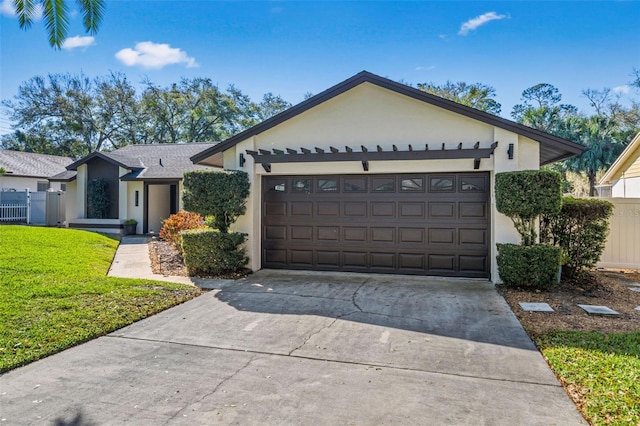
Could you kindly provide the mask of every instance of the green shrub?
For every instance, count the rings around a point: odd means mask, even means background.
[[[246,200],[249,194],[250,185],[247,173],[240,171],[212,171],[199,170],[185,173],[184,180],[183,202],[186,210],[196,212],[204,216],[213,216],[213,226],[224,233],[228,232],[229,228],[246,210]]]
[[[206,229],[208,230],[190,230],[182,232],[182,245],[183,255],[188,274],[191,276],[200,275],[218,275],[243,269],[248,264],[248,259],[242,246],[246,239],[246,234],[238,233],[223,233],[217,230]]]
[[[536,219],[543,214],[555,214],[560,210],[562,201],[561,186],[561,175],[557,172],[545,170],[529,170],[523,171],[497,173],[495,179],[496,208],[500,212],[510,217],[522,238],[522,244],[526,246],[536,244]]]
[[[109,214],[110,200],[108,182],[102,178],[94,179],[89,182],[87,190],[88,198],[88,217],[102,219],[107,218]]]
[[[506,286],[513,287],[526,287],[541,290],[547,290],[554,286],[557,282],[557,276],[560,264],[561,248],[550,245],[538,245],[524,246],[513,244],[497,244],[499,254],[497,257],[497,262],[499,270],[499,275]]]
[[[202,229],[207,228],[203,217],[196,213],[192,213],[182,210],[171,215],[162,222],[162,227],[159,233],[160,238],[164,239],[173,245],[178,250],[182,251],[182,236],[180,232],[191,229]]]
[[[584,268],[594,267],[599,260],[604,250],[609,227],[609,219],[612,215],[614,206],[609,201],[593,199],[578,199],[571,197],[564,197],[561,212],[555,214],[543,215],[541,221],[541,241],[556,245],[562,248],[566,255],[564,263],[565,270],[570,275],[574,275]]]

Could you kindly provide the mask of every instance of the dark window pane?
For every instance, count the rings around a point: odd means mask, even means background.
[[[293,179],[292,186],[292,192],[296,192],[311,193],[311,179]]]
[[[267,183],[267,191],[271,191],[284,192],[286,191],[286,181],[283,179],[272,179],[274,180],[269,180]]]
[[[344,178],[343,185],[343,190],[346,192],[362,192],[366,191],[366,178],[357,178]]]
[[[373,178],[372,183],[373,191],[380,192],[391,192],[395,191],[395,178]]]
[[[485,179],[482,177],[464,177],[460,179],[460,190],[466,192],[485,192],[486,190],[485,183]]]
[[[317,188],[318,192],[337,192],[338,188],[338,184],[337,179],[318,179],[317,184]]]
[[[452,177],[430,177],[430,191],[439,192],[452,192],[454,189],[454,182]]]
[[[417,178],[408,178],[402,179],[401,184],[401,190],[404,191],[423,191],[423,178],[419,177],[420,178],[416,177]]]

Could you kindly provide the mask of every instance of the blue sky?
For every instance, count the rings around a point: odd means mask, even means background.
[[[123,0],[108,0],[103,23],[97,35],[89,39],[82,29],[80,15],[73,16],[67,47],[58,51],[49,47],[42,22],[36,22],[29,31],[20,31],[16,17],[11,16],[10,0],[0,0],[0,99],[12,99],[21,83],[31,77],[51,73],[82,73],[92,77],[105,75],[111,71],[124,72],[135,84],[146,78],[164,87],[182,78],[209,77],[223,89],[232,83],[256,101],[266,92],[276,93],[294,104],[303,99],[305,93],[317,93],[363,70],[408,83],[459,81],[484,83],[496,89],[503,116],[507,117],[524,89],[541,82],[554,84],[563,93],[563,101],[588,112],[587,100],[580,94],[583,89],[613,88],[625,102],[640,95],[628,86],[633,68],[640,68],[640,2],[631,1],[495,2],[422,1],[400,2],[374,1],[349,2],[271,1],[250,2]],[[0,133],[11,131],[7,117],[3,112],[0,116]]]

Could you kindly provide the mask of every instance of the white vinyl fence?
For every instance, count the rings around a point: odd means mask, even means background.
[[[42,191],[38,192],[22,191],[20,192],[0,192],[0,223],[24,223],[35,225],[60,226],[64,223],[65,217],[65,192],[46,192]]]
[[[640,198],[609,198],[604,199],[614,204],[615,208],[612,216],[610,220],[610,230],[604,251],[600,261],[596,266],[606,268],[640,269]]]

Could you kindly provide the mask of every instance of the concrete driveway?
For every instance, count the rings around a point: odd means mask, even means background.
[[[492,284],[484,281],[345,274],[282,273],[263,270],[248,279],[233,283],[217,283],[217,288],[193,300],[105,336],[0,376],[0,419],[5,424],[54,424],[58,425],[123,424],[149,425],[250,424],[376,425],[381,424],[446,425],[456,424],[491,425],[577,425],[585,422]]]

